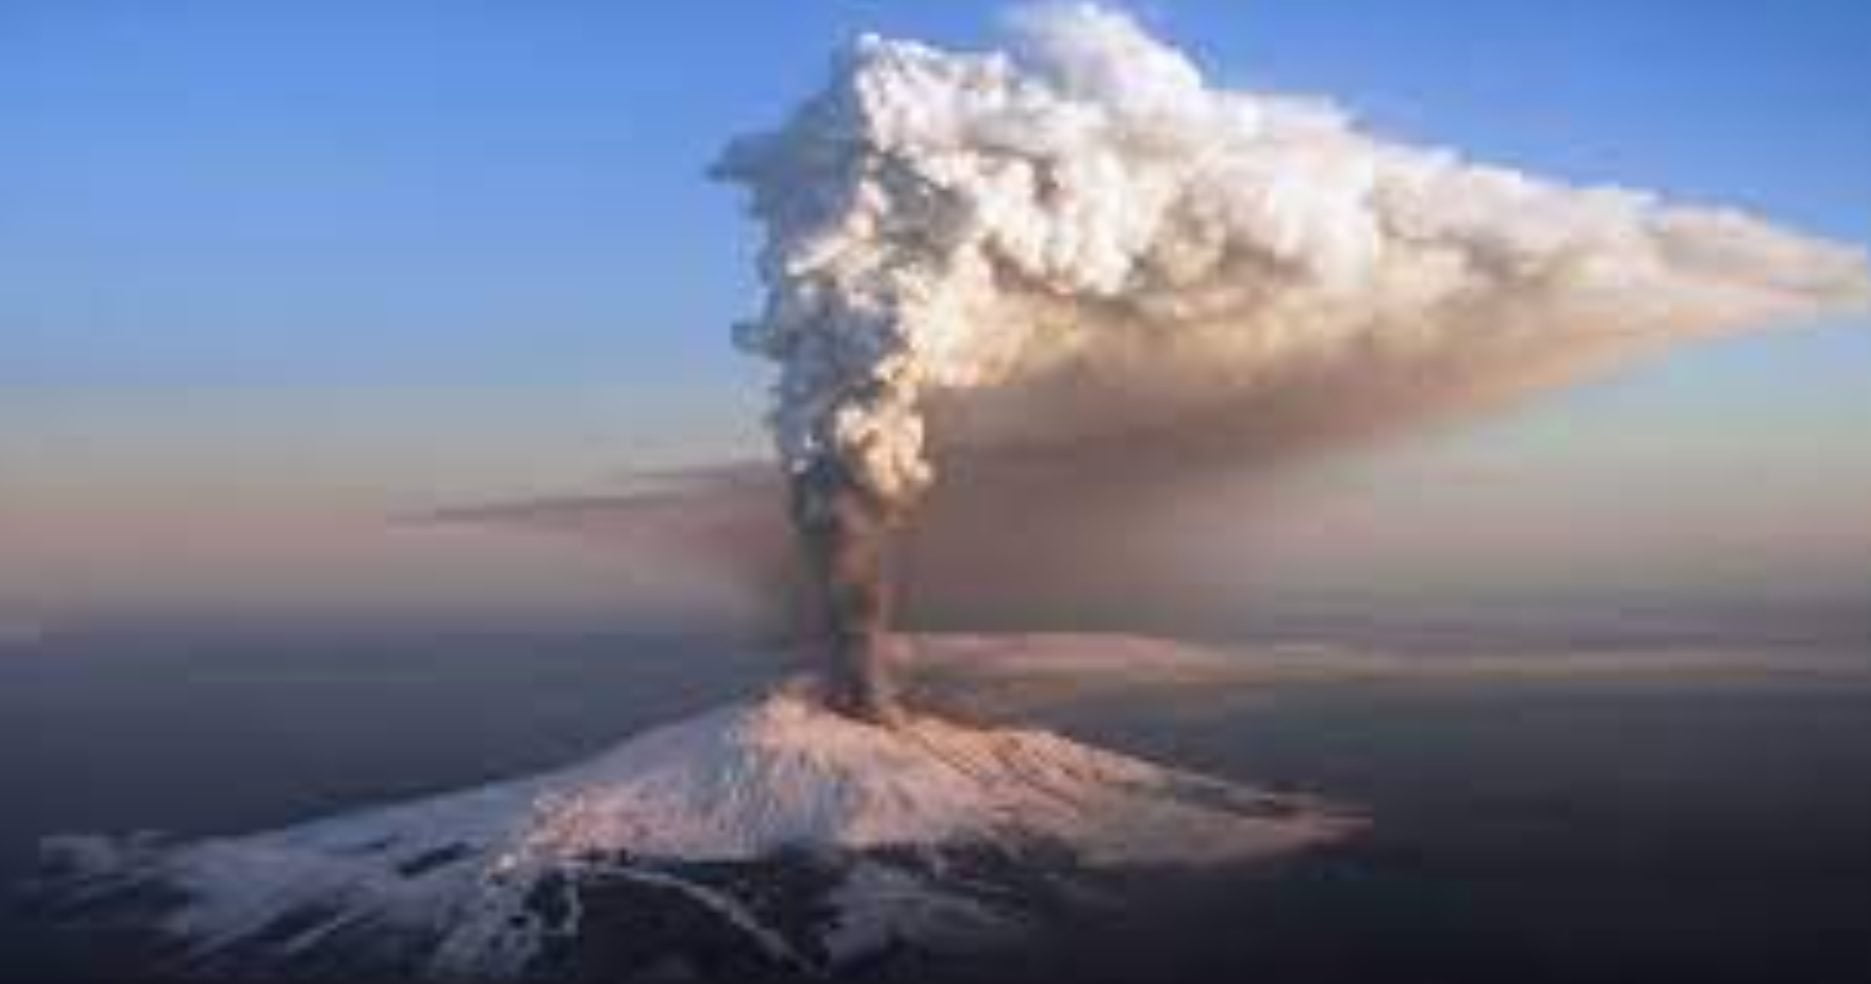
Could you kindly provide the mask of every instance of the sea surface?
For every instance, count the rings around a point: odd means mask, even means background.
[[[1369,812],[1369,834],[1333,850],[1264,867],[1138,877],[1129,904],[967,971],[983,979],[1449,982],[1871,982],[1871,674],[1654,673],[1291,679],[1225,695],[1163,689],[1062,700],[1030,710],[1038,723],[1144,756],[1264,785],[1310,790]],[[0,881],[15,887],[32,871],[38,838],[64,832],[231,834],[552,767],[597,751],[639,729],[737,696],[782,672],[785,657],[756,646],[611,631],[249,628],[66,632],[0,647]],[[34,933],[19,921],[0,922],[0,979],[49,984]]]

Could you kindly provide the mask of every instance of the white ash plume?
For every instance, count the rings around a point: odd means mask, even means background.
[[[889,701],[877,655],[887,630],[886,541],[935,479],[940,446],[976,442],[1016,449],[1158,432],[1162,449],[1215,444],[1203,435],[1250,434],[1241,454],[1338,431],[1387,428],[1547,386],[1680,340],[1824,313],[1865,299],[1868,281],[1862,252],[1783,231],[1735,210],[1667,205],[1648,193],[1613,187],[1575,188],[1362,133],[1344,113],[1323,101],[1214,88],[1190,60],[1120,13],[1087,4],[1023,11],[1008,51],[960,54],[866,35],[838,57],[830,83],[777,130],[735,141],[717,166],[718,175],[746,186],[767,236],[760,269],[768,290],[764,312],[737,330],[739,344],[780,364],[770,423],[793,490],[795,523],[826,589],[834,645],[833,703],[861,716],[888,716]],[[931,434],[930,415],[983,425],[986,435]],[[996,391],[1049,394],[1010,414]],[[1045,503],[1007,503],[1010,515]]]

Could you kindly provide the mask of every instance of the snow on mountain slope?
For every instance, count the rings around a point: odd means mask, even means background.
[[[203,975],[302,959],[335,972],[366,954],[371,971],[449,978],[527,978],[568,952],[589,950],[591,926],[624,936],[649,933],[638,914],[681,909],[704,936],[730,938],[764,967],[823,970],[892,946],[959,947],[1003,938],[1021,927],[1024,894],[1054,891],[1059,871],[1241,860],[1303,848],[1343,835],[1358,821],[1306,798],[1270,794],[1088,747],[1042,731],[972,728],[922,716],[886,729],[831,714],[800,693],[783,690],[646,732],[587,762],[560,771],[245,837],[164,847],[147,841],[65,837],[49,842],[80,910],[134,901],[156,935],[181,944],[187,966]],[[653,931],[669,937],[664,915]]]

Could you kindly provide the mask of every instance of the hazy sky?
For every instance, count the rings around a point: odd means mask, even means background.
[[[751,225],[702,171],[727,136],[769,124],[820,81],[831,48],[864,29],[971,47],[987,43],[1002,5],[970,2],[608,3],[169,3],[9,0],[0,6],[0,622],[178,608],[602,610],[642,599],[644,558],[512,533],[388,524],[442,505],[606,490],[631,469],[758,453],[761,367],[729,348],[728,323],[752,308]],[[1272,518],[1256,517],[1291,584],[1322,590],[1702,591],[1726,597],[1871,597],[1871,321],[1860,319],[1707,346],[1520,412],[1310,476]],[[1164,2],[1132,7],[1229,84],[1331,95],[1378,130],[1577,182],[1614,182],[1745,207],[1792,227],[1856,243],[1871,242],[1871,6],[1852,0],[1535,3]],[[660,593],[702,609],[722,601],[687,583]]]

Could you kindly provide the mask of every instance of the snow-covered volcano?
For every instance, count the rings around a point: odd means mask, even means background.
[[[1103,869],[1240,860],[1291,851],[1340,836],[1358,821],[1308,798],[1272,794],[1102,751],[1041,731],[975,728],[921,716],[886,729],[832,714],[794,688],[646,732],[587,762],[546,774],[245,837],[178,844],[63,837],[48,845],[68,873],[64,898],[77,912],[145,928],[184,976],[227,977],[287,966],[307,977],[493,979],[577,976],[598,966],[615,978],[676,969],[705,976],[830,971],[890,951],[943,951],[1002,942],[1074,898]]]

